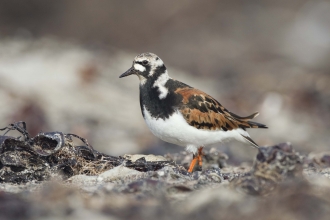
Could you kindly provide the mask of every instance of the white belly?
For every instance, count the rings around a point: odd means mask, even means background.
[[[229,131],[217,130],[213,131],[207,130],[201,130],[189,125],[185,120],[180,112],[176,112],[169,118],[165,120],[161,119],[153,119],[148,111],[144,107],[144,115],[146,123],[149,128],[153,134],[164,141],[181,146],[185,146],[190,151],[194,153],[196,152],[198,147],[202,146],[206,146],[211,144],[218,143],[234,139],[244,142],[246,140],[240,135],[243,134],[248,136],[247,132],[241,129],[237,129]]]

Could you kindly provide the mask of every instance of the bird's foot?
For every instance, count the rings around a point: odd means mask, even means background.
[[[195,155],[194,154],[193,159],[190,164],[188,171],[190,174],[193,171],[195,166],[198,160],[198,164],[201,168],[202,166],[202,161],[203,151],[202,153],[203,147],[200,147],[198,150],[197,155]]]

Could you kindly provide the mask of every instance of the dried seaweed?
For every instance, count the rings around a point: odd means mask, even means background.
[[[49,179],[52,176],[59,175],[65,179],[77,174],[93,175],[97,175],[123,163],[129,168],[144,172],[160,169],[170,162],[165,161],[163,162],[148,162],[142,159],[134,162],[118,157],[111,156],[94,150],[87,140],[75,134],[65,134],[61,132],[41,132],[32,138],[27,131],[25,122],[16,122],[0,130],[5,131],[4,135],[0,135],[0,182],[22,183],[34,180],[40,181]],[[23,136],[17,137],[5,136],[8,132],[16,129]],[[73,137],[82,141],[86,145],[80,146],[74,142]]]

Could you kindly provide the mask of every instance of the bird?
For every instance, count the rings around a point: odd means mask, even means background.
[[[136,74],[139,79],[140,106],[143,118],[151,132],[157,137],[166,142],[185,147],[186,151],[193,154],[193,158],[189,166],[188,172],[192,173],[197,163],[202,168],[203,148],[208,145],[235,140],[247,143],[258,149],[258,144],[253,141],[245,129],[250,128],[269,128],[265,125],[251,120],[260,114],[257,112],[245,117],[239,116],[231,112],[224,107],[214,98],[202,91],[170,77],[163,61],[155,54],[149,52],[140,54],[135,57],[131,68],[118,77],[121,78]]]

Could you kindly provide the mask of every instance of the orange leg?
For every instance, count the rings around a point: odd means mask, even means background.
[[[197,161],[198,161],[198,164],[201,168],[202,164],[202,160],[203,152],[202,154],[203,147],[200,147],[198,150],[197,155],[195,155],[194,154],[193,159],[190,164],[188,171],[189,172],[191,173],[193,170],[195,166]]]

